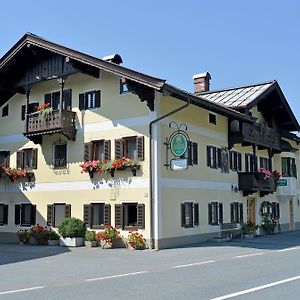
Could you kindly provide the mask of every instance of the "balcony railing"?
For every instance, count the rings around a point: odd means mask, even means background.
[[[33,140],[40,136],[49,134],[60,133],[64,135],[71,140],[75,140],[76,133],[75,122],[75,117],[76,113],[71,111],[66,110],[58,111],[60,110],[55,110],[50,113],[46,115],[43,115],[39,112],[29,114],[27,118],[27,122],[24,134],[26,137]]]
[[[232,146],[235,144],[252,145],[256,145],[262,148],[271,148],[280,151],[281,149],[281,143],[280,136],[277,131],[261,124],[253,124],[243,123],[239,124],[237,120],[231,122],[229,130],[229,134],[228,139],[230,145]]]
[[[238,173],[239,186],[239,190],[242,191],[244,196],[257,192],[260,192],[261,196],[263,196],[272,193],[276,190],[276,186],[274,177],[272,175],[268,178],[264,178],[264,177],[261,173],[255,172],[242,172]]]

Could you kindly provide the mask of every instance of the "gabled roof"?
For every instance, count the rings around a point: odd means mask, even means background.
[[[200,97],[216,104],[242,112],[249,111],[252,107],[257,106],[264,116],[266,120],[272,122],[272,118],[274,118],[280,126],[282,130],[291,131],[299,131],[300,127],[298,122],[291,109],[277,81],[273,80],[268,82],[220,90],[204,92],[199,94]]]

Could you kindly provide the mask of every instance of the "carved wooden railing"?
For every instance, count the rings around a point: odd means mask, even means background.
[[[75,140],[76,131],[75,124],[75,119],[76,113],[71,111],[65,110],[56,110],[44,115],[39,112],[32,113],[27,116],[27,124],[24,135],[30,138],[31,135],[39,135],[37,134],[43,135],[56,133],[60,133],[66,136],[68,139]]]

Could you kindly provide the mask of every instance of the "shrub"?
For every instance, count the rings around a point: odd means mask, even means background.
[[[137,231],[131,231],[133,232],[129,232],[128,238],[128,242],[133,248],[137,250],[141,250],[145,248],[145,239],[144,239],[142,234],[141,234]]]
[[[66,237],[74,238],[75,237],[84,237],[85,235],[85,225],[83,221],[77,218],[72,217],[70,218],[65,218],[58,226],[58,231],[61,236],[65,238]]]
[[[25,229],[26,230],[18,230],[17,233],[18,237],[20,241],[20,242],[27,243],[29,240],[31,236],[31,232],[29,230]]]
[[[35,238],[37,240],[48,240],[49,234],[49,232],[46,227],[41,226],[41,225],[38,224],[34,226],[30,229],[31,232],[31,236]]]
[[[96,232],[93,230],[88,230],[87,232],[86,230],[85,239],[88,241],[96,241]]]
[[[56,231],[50,230],[49,233],[48,237],[50,241],[51,240],[59,240],[60,236]]]
[[[252,221],[248,221],[247,223],[242,224],[242,227],[241,227],[243,234],[255,234],[256,231],[259,227],[259,225],[257,225],[253,222]]]

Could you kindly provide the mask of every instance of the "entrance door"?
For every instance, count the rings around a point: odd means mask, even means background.
[[[256,198],[252,197],[249,197],[247,200],[247,221],[250,221],[255,223],[256,225]]]
[[[289,228],[290,230],[294,230],[294,211],[293,204],[293,200],[291,200],[289,201],[290,215],[290,221]]]

